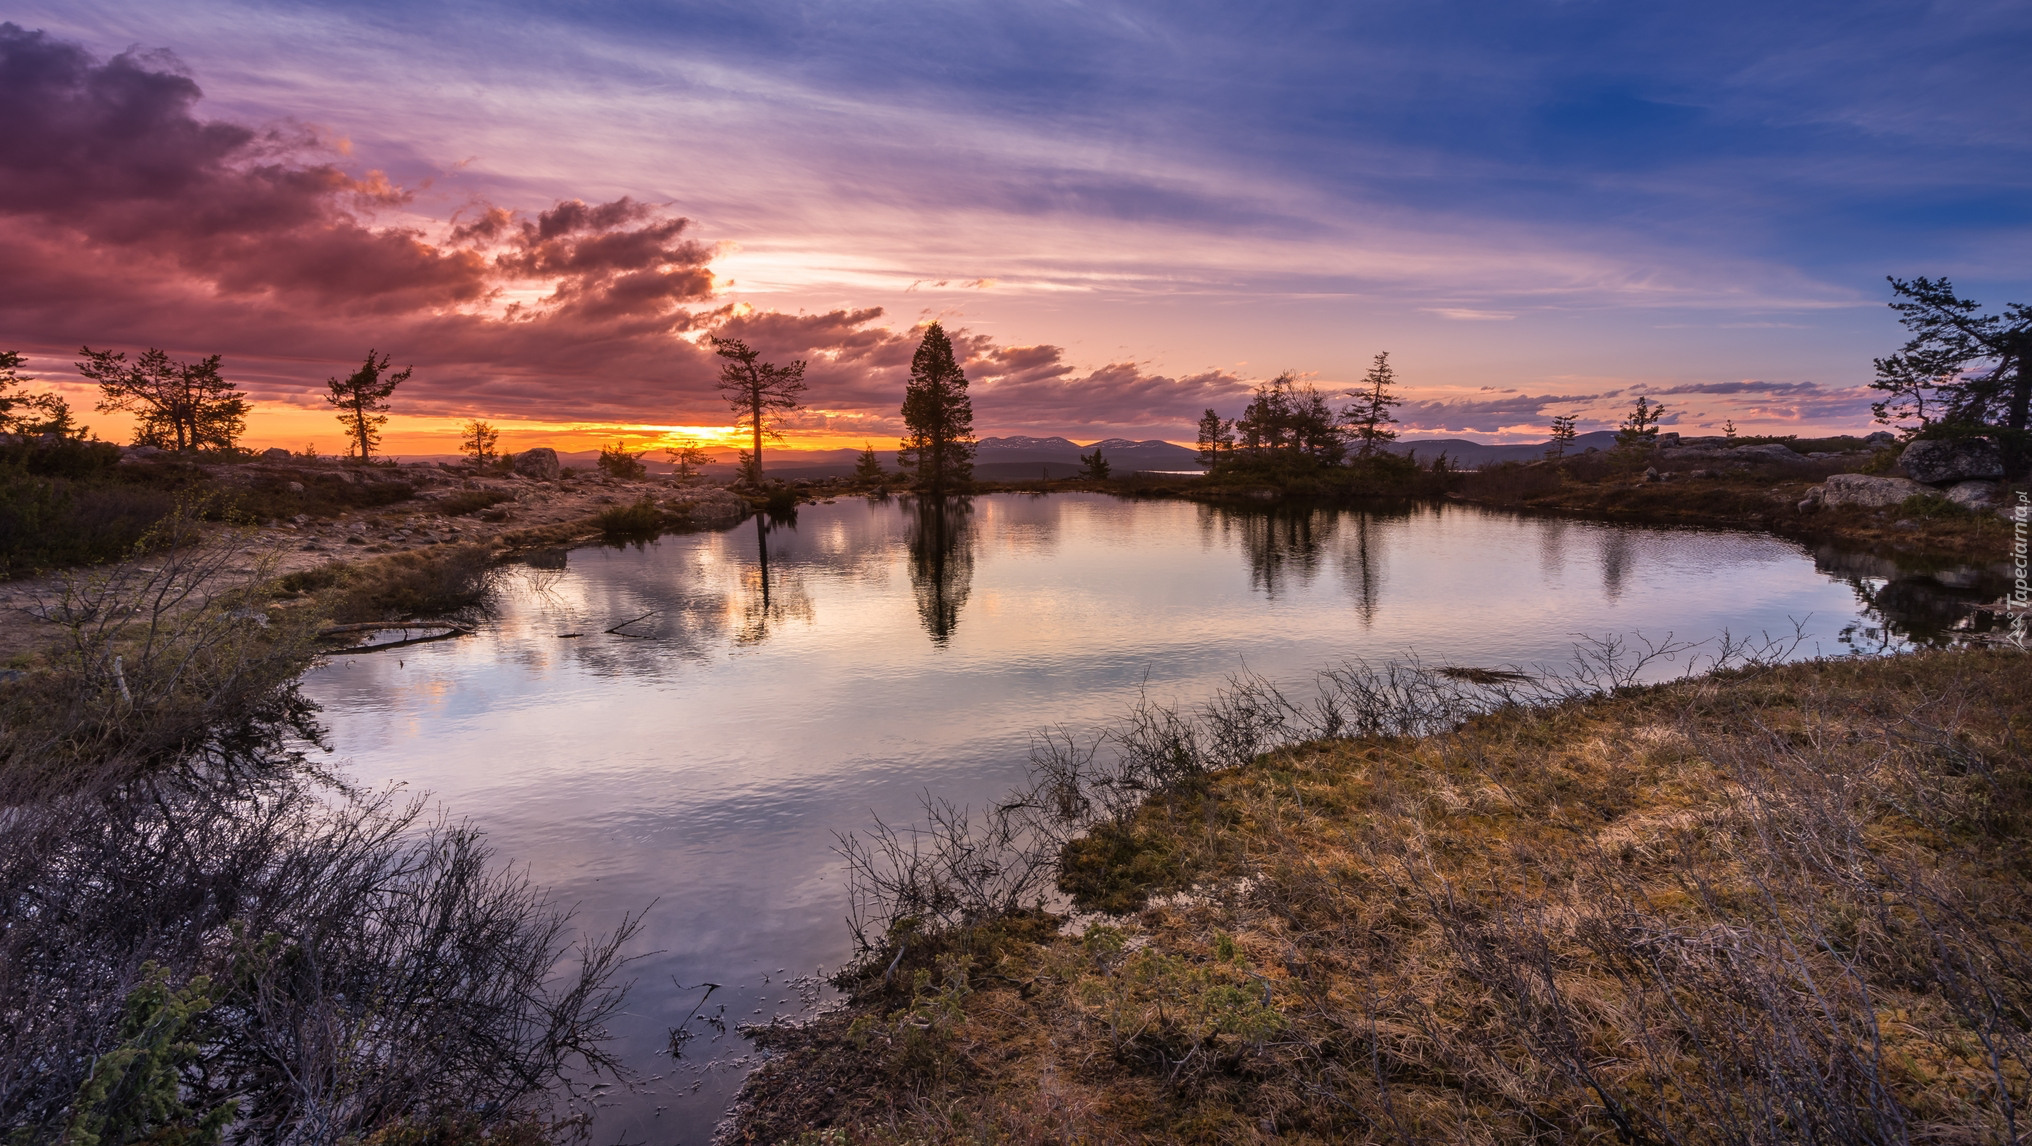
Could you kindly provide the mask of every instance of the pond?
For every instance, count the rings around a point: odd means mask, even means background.
[[[1020,780],[1034,734],[1052,727],[1098,729],[1126,711],[1142,691],[1159,702],[1200,702],[1244,670],[1301,689],[1315,671],[1356,657],[1484,667],[1565,663],[1578,636],[1616,634],[1705,641],[1722,633],[1805,634],[1797,655],[1840,655],[1939,640],[1978,577],[1911,578],[1874,559],[1821,553],[1764,534],[1588,524],[1445,505],[1378,511],[1288,509],[1247,511],[1079,494],[999,494],[949,502],[846,499],[802,508],[795,520],[545,556],[505,573],[491,618],[472,637],[332,660],[308,679],[347,775],[361,784],[405,783],[486,830],[499,856],[553,889],[589,929],[611,929],[626,912],[650,908],[617,1045],[645,1083],[605,1102],[596,1133],[602,1141],[705,1141],[753,1059],[738,1034],[698,1038],[673,1062],[668,1033],[716,982],[705,1011],[733,1025],[798,1008],[792,977],[835,968],[852,955],[834,833],[914,819],[922,792],[980,805]]]

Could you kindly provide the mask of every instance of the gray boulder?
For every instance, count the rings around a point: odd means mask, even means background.
[[[1865,447],[1878,448],[1894,445],[1897,440],[1897,436],[1887,431],[1876,431],[1865,436],[1862,440]]]
[[[1802,456],[1779,442],[1736,447],[1728,451],[1726,455],[1730,461],[1765,463],[1797,463],[1803,460]]]
[[[1950,502],[1968,509],[1984,509],[1993,505],[2000,487],[1996,483],[1972,480],[1957,483],[1946,490],[1946,497]]]
[[[280,447],[272,447],[265,450],[261,455],[261,459],[266,462],[277,463],[285,463],[291,460],[292,454],[288,449]]]
[[[1923,439],[1909,444],[1900,459],[1907,474],[1916,481],[1933,484],[2000,478],[2004,476],[2003,458],[1995,444],[1983,438],[1961,439]]]
[[[515,456],[514,469],[516,473],[533,480],[547,481],[556,480],[563,472],[556,450],[548,447],[536,447]]]
[[[1848,473],[1832,475],[1824,484],[1809,488],[1801,505],[1802,510],[1816,505],[1879,508],[1898,505],[1914,495],[1938,495],[1937,491],[1909,479]]]

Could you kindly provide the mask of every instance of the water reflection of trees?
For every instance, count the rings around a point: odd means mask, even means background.
[[[960,496],[906,498],[909,516],[907,538],[913,588],[921,621],[936,645],[946,645],[957,625],[960,611],[970,594],[975,562],[975,537],[972,498]]]
[[[1351,510],[1281,506],[1245,509],[1203,506],[1198,520],[1203,537],[1215,534],[1239,542],[1249,569],[1251,587],[1272,598],[1314,582],[1338,539],[1337,566],[1364,626],[1372,624],[1380,605],[1387,569],[1384,522],[1408,516],[1409,510]]]
[[[800,573],[780,563],[772,570],[769,537],[775,528],[795,529],[796,517],[794,511],[787,515],[756,515],[755,522],[757,560],[754,566],[743,571],[741,615],[733,636],[736,643],[744,646],[758,644],[767,639],[775,627],[792,620],[810,624],[815,618],[814,606]]]

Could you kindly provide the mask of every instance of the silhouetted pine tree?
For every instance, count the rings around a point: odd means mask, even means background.
[[[176,450],[232,449],[244,429],[247,409],[245,394],[234,389],[220,374],[221,356],[216,354],[193,363],[174,362],[159,348],[149,348],[129,367],[124,353],[91,350],[84,346],[77,367],[84,376],[100,385],[102,397],[96,408],[101,411],[122,410],[136,415],[136,444]]]
[[[328,378],[327,402],[339,411],[337,416],[352,442],[352,451],[362,463],[370,460],[371,450],[380,442],[380,429],[387,421],[388,399],[396,388],[411,376],[413,368],[385,374],[390,364],[389,355],[380,355],[378,361],[375,351],[370,349],[361,368],[344,379]]]
[[[1226,453],[1235,447],[1234,420],[1222,418],[1213,408],[1207,408],[1199,422],[1197,442],[1200,460],[1210,472],[1216,469]]]
[[[852,476],[859,481],[870,482],[881,481],[887,476],[873,447],[867,445],[858,457]]]
[[[744,477],[758,486],[762,479],[762,439],[780,439],[782,435],[776,424],[784,413],[800,408],[806,362],[798,360],[781,367],[760,361],[758,352],[739,339],[711,338],[715,353],[725,359],[717,386],[737,415],[736,426],[751,430],[754,450],[743,452]]]
[[[941,324],[934,322],[928,327],[912,361],[910,377],[902,407],[906,431],[899,453],[899,465],[914,476],[917,485],[936,491],[971,481],[974,450],[971,404],[967,394],[967,382]]]
[[[1357,445],[1357,456],[1366,458],[1380,452],[1388,442],[1397,438],[1397,432],[1389,428],[1396,420],[1390,411],[1402,401],[1393,393],[1394,373],[1388,362],[1388,352],[1382,352],[1377,355],[1359,390],[1349,392],[1354,400],[1343,413],[1343,419]]]

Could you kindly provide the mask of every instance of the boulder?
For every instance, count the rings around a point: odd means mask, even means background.
[[[556,450],[548,447],[537,447],[516,455],[513,464],[516,473],[534,480],[548,481],[555,480],[561,475],[562,469]]]
[[[1972,480],[2000,478],[2004,476],[2003,458],[1995,444],[1984,438],[1924,439],[1909,443],[1900,459],[1907,474],[1914,480],[1931,484],[1942,484]]]
[[[1950,502],[1968,509],[1984,509],[1993,505],[2000,487],[1992,482],[1971,480],[1957,483],[1946,490],[1946,497]]]
[[[1875,431],[1863,437],[1862,442],[1866,447],[1879,448],[1895,445],[1897,441],[1897,436],[1887,431]]]
[[[1727,451],[1726,456],[1730,461],[1757,463],[1797,463],[1804,460],[1802,456],[1789,447],[1779,443],[1765,443],[1763,444],[1739,446]]]
[[[1937,495],[1937,491],[1909,479],[1847,473],[1832,475],[1824,484],[1809,488],[1800,506],[1802,510],[1817,505],[1879,508],[1898,505],[1914,495]]]
[[[291,461],[292,455],[288,449],[281,447],[272,447],[262,451],[261,458],[264,462],[279,463],[285,463]]]

